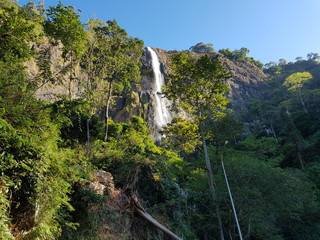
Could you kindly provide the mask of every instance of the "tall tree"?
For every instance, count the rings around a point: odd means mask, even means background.
[[[320,59],[320,55],[317,53],[310,52],[312,53],[308,53],[307,56],[308,61],[319,61]]]
[[[75,12],[73,7],[65,6],[60,2],[56,7],[50,7],[47,14],[48,17],[45,23],[45,28],[47,35],[52,37],[54,41],[60,40],[63,45],[63,55],[69,62],[69,67],[70,71],[68,91],[69,91],[69,98],[72,99],[72,82],[76,80],[74,74],[74,70],[86,48],[87,36],[83,25],[80,20],[80,16]]]
[[[28,102],[33,96],[34,83],[27,78],[24,69],[23,63],[30,58],[34,54],[30,48],[30,42],[35,41],[37,36],[34,30],[34,24],[26,19],[25,11],[17,6],[13,6],[9,8],[4,7],[0,9],[0,69],[1,67],[0,76],[0,108],[4,108],[5,112],[6,118],[18,123],[23,119],[25,107],[27,106]]]
[[[207,55],[204,55],[198,58],[187,52],[182,52],[173,56],[171,60],[170,79],[168,85],[165,87],[164,92],[167,98],[172,100],[176,109],[181,108],[188,113],[193,120],[198,125],[199,133],[201,137],[207,170],[209,187],[210,189],[212,201],[214,202],[216,213],[217,213],[221,239],[224,239],[222,224],[219,212],[219,204],[217,203],[214,179],[211,165],[211,161],[208,154],[206,141],[208,136],[206,121],[216,118],[223,115],[223,111],[228,101],[224,95],[229,89],[225,83],[230,76],[228,72],[221,62],[219,61],[218,56],[211,57]]]
[[[106,102],[104,109],[106,126],[105,133],[105,141],[107,140],[108,134],[109,112],[114,95],[122,93],[126,89],[130,89],[132,83],[140,80],[140,59],[143,48],[143,42],[136,38],[129,37],[125,30],[121,28],[115,20],[110,20],[106,23],[96,20],[91,20],[89,23],[89,31],[92,37],[89,43],[88,51],[86,52],[84,60],[88,73],[89,78],[86,83],[87,95],[93,105],[96,100]]]
[[[300,101],[302,105],[304,112],[306,113],[308,112],[304,101],[303,100],[302,96],[301,89],[304,83],[308,81],[314,77],[308,72],[297,72],[290,75],[290,76],[286,78],[284,83],[283,84],[288,90],[289,91],[296,92],[294,91],[298,90]]]

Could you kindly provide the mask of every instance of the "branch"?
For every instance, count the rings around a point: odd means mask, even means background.
[[[183,239],[179,237],[164,226],[161,224],[155,219],[145,211],[145,210],[139,203],[136,197],[132,197],[132,203],[137,214],[138,214],[148,222],[171,237],[172,239],[177,240],[183,240]]]

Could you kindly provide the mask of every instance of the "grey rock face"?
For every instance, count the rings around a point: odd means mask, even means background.
[[[111,114],[112,118],[117,122],[129,122],[132,116],[136,115],[142,117],[146,122],[151,134],[155,136],[157,131],[155,124],[155,98],[153,93],[155,85],[154,82],[154,73],[152,67],[152,61],[150,52],[146,49],[143,52],[141,60],[142,65],[141,70],[141,81],[133,86],[133,91],[120,98],[115,99],[116,104],[113,107]],[[258,99],[263,100],[266,87],[265,81],[268,76],[256,66],[246,61],[231,61],[221,56],[221,59],[233,77],[227,82],[230,87],[230,91],[227,95],[231,100],[230,106],[237,114],[247,110],[248,104],[252,99]],[[49,60],[52,73],[56,79],[43,85],[36,93],[36,97],[42,100],[53,101],[57,100],[62,96],[67,94],[68,84],[68,75],[65,75],[63,69],[69,64],[61,60],[62,46],[50,46],[48,42],[43,45],[36,45],[38,51],[46,50],[50,53]],[[160,59],[160,65],[161,71],[165,76],[165,82],[170,58],[176,51],[169,51],[153,48]],[[28,76],[33,79],[39,75],[39,67],[36,60],[32,60],[26,64]],[[75,98],[83,96],[83,87],[75,82],[72,86],[72,93]],[[78,65],[74,74],[76,79],[83,79],[88,78]]]

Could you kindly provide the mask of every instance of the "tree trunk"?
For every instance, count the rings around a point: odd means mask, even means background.
[[[245,234],[244,239],[250,239],[251,231],[251,224],[250,223],[251,219],[250,218],[248,226],[248,230],[246,231],[248,231],[246,235]]]
[[[301,152],[302,154],[302,149],[299,145],[299,143],[296,143],[296,147],[298,155],[298,157],[301,169],[304,169],[305,165],[304,161],[302,157],[302,156]]]
[[[237,213],[236,211],[234,202],[231,190],[229,184],[229,183],[226,172],[223,159],[223,151],[221,154],[221,163],[225,179],[229,195],[232,206],[233,211],[237,227],[239,235],[240,240],[243,240],[242,235],[241,229],[240,226],[238,219]]]
[[[108,134],[109,115],[109,110],[112,97],[112,85],[113,81],[111,80],[110,79],[109,85],[107,101],[107,103],[105,111],[105,134],[104,141],[107,142]]]
[[[230,228],[228,234],[229,232],[229,239],[232,240],[233,240],[232,233],[231,231],[233,230]]]
[[[307,113],[308,113],[307,109],[303,100],[301,92],[301,88],[299,88],[299,93],[300,101],[303,107],[304,112]]]
[[[71,90],[72,86],[72,82],[71,77],[70,75],[68,90],[69,99],[72,100],[72,92]]]
[[[71,66],[69,78],[69,84],[68,89],[69,99],[72,100],[72,92],[71,88],[72,89],[73,73],[73,58],[72,53],[70,57],[70,62]]]
[[[278,139],[272,124],[270,122],[270,126],[272,131],[273,136],[277,143],[278,143]]]
[[[224,236],[222,222],[220,214],[220,210],[218,201],[216,201],[216,193],[215,189],[213,176],[210,158],[207,149],[207,147],[203,131],[202,126],[200,126],[201,135],[205,157],[206,166],[207,170],[208,178],[208,182],[212,200],[213,204],[215,207],[218,223],[220,234],[220,239],[223,240],[224,240]]]
[[[285,120],[288,122],[290,134],[294,141],[298,156],[298,159],[302,170],[305,166],[305,163],[302,155],[305,148],[305,144],[304,139],[300,132],[296,126],[288,111],[286,111],[284,120]]]
[[[162,231],[175,240],[184,240],[172,232],[167,228],[161,224],[159,222],[146,212],[144,208],[142,208],[137,199],[133,197],[132,199],[133,203],[136,213],[154,226],[158,229]]]
[[[91,118],[89,118],[86,120],[87,134],[87,145],[86,152],[86,156],[89,157],[91,149],[91,141],[90,130],[90,126]]]

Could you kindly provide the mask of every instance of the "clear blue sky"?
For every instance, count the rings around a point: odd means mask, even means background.
[[[130,36],[142,39],[146,46],[156,47],[168,50],[185,50],[199,42],[213,43],[216,50],[227,48],[233,50],[247,47],[250,51],[250,56],[265,63],[272,61],[276,62],[281,58],[294,62],[296,57],[301,57],[305,59],[307,54],[311,52],[320,53],[320,0],[160,0],[62,0],[63,5],[70,5],[82,10],[82,22],[90,18],[98,18],[104,21],[116,19],[121,27],[125,29]],[[55,6],[60,0],[45,0],[45,6]],[[18,4],[23,5],[29,1],[19,0]]]

